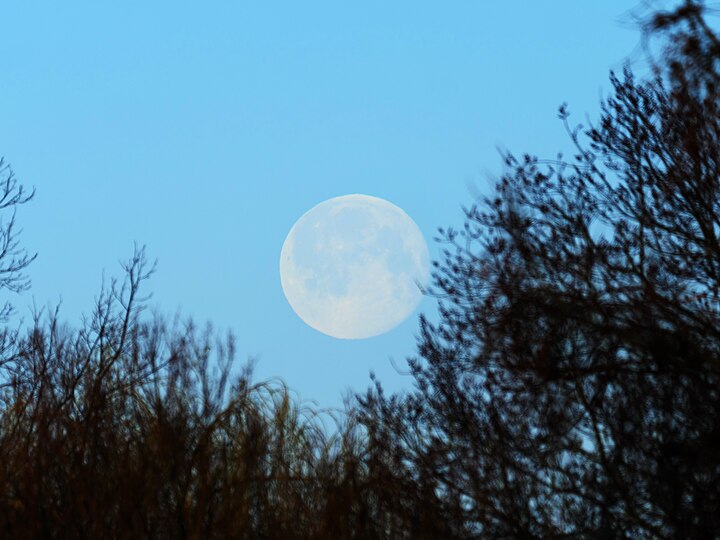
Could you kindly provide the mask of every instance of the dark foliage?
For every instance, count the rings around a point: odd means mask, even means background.
[[[567,127],[578,153],[570,160],[505,157],[507,172],[497,185],[496,195],[467,210],[464,229],[441,231],[448,247],[433,276],[442,305],[439,325],[421,322],[420,359],[411,362],[417,390],[407,397],[384,397],[379,386],[361,399],[363,419],[377,444],[388,441],[382,451],[398,482],[412,485],[383,500],[392,512],[396,508],[428,517],[426,504],[438,509],[438,536],[466,538],[720,538],[720,130],[719,41],[703,18],[702,5],[688,1],[674,12],[655,15],[648,23],[648,31],[664,34],[668,47],[652,81],[636,81],[630,71],[611,78],[615,94],[605,102],[598,126],[587,129]],[[568,124],[568,111],[562,106],[559,117]]]
[[[334,418],[295,405],[281,383],[252,384],[248,367],[231,383],[230,372],[235,346],[232,336],[220,339],[209,328],[201,332],[190,323],[169,324],[157,316],[141,321],[141,301],[137,296],[141,281],[148,277],[143,250],[138,250],[127,265],[124,285],[114,283],[99,296],[95,311],[78,332],[61,325],[56,313],[44,318],[39,313],[29,334],[6,344],[1,365],[4,382],[0,396],[0,538],[364,538],[383,537],[366,510],[369,503],[359,485],[362,470],[360,444],[351,420],[337,423],[334,436],[327,436],[323,421]]]

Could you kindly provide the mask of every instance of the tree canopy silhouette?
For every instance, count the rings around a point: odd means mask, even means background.
[[[0,222],[0,290],[4,289],[16,293],[25,290],[30,286],[27,278],[22,272],[35,259],[19,246],[15,221],[15,209],[31,200],[34,195],[34,190],[28,193],[22,185],[18,183],[13,171],[9,165],[0,157],[0,212],[6,214],[7,210],[12,209],[12,214],[6,222]],[[11,302],[7,301],[0,308],[0,322],[6,322],[13,310]]]
[[[419,355],[410,365],[417,389],[408,396],[385,397],[379,384],[360,400],[364,420],[376,447],[377,458],[404,488],[384,501],[422,520],[424,506],[436,498],[446,535],[464,538],[719,538],[720,532],[720,119],[718,115],[720,42],[705,20],[702,5],[689,0],[674,11],[654,14],[646,23],[646,31],[662,35],[667,46],[651,80],[637,81],[630,70],[611,76],[613,95],[603,103],[600,121],[589,128],[571,127],[566,105],[559,112],[577,152],[569,159],[543,160],[530,156],[505,155],[506,172],[497,185],[495,195],[467,209],[464,228],[441,231],[447,246],[435,272],[435,293],[440,299],[440,322],[434,325],[422,318]]]
[[[322,420],[334,418],[296,403],[281,382],[252,383],[250,365],[232,377],[231,369],[236,350],[233,335],[219,336],[209,327],[201,331],[192,322],[168,321],[158,315],[141,318],[142,300],[138,295],[141,283],[151,274],[142,248],[125,264],[125,282],[112,282],[98,297],[95,309],[79,330],[60,323],[57,311],[46,316],[38,313],[26,335],[19,335],[3,349],[0,395],[0,538],[264,538],[268,539],[382,537],[373,533],[372,523],[357,518],[365,502],[353,486],[361,470],[358,460],[360,444],[351,420],[337,419],[336,433],[328,435]]]

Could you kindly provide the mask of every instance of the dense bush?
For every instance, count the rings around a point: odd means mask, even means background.
[[[5,381],[0,412],[0,536],[20,538],[47,537],[108,538],[238,538],[351,537],[350,531],[363,531],[355,521],[361,504],[351,484],[356,481],[358,448],[352,429],[342,425],[330,438],[317,413],[298,407],[281,383],[252,384],[249,367],[231,382],[230,371],[235,350],[232,335],[220,340],[209,328],[201,332],[190,323],[170,325],[157,316],[141,322],[137,294],[140,283],[147,275],[142,250],[128,263],[125,287],[112,286],[100,296],[95,312],[79,332],[61,326],[56,315],[37,319],[28,335],[5,343],[2,368]]]

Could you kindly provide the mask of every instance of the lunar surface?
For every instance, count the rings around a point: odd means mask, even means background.
[[[385,333],[404,321],[416,308],[422,297],[420,286],[426,285],[429,272],[429,254],[424,238],[414,221],[400,208],[380,198],[355,194],[333,198],[319,204],[300,217],[288,234],[281,251],[280,272],[283,291],[292,308],[303,321],[313,328],[332,337],[344,339],[362,339]]]

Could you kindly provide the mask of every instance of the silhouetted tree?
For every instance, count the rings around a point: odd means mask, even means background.
[[[384,533],[364,517],[363,491],[358,488],[363,477],[362,443],[352,419],[336,418],[337,430],[329,435],[322,420],[334,418],[295,403],[282,382],[252,383],[250,367],[232,377],[231,368],[236,350],[233,336],[219,337],[209,327],[201,332],[191,322],[170,324],[159,316],[140,318],[143,301],[138,295],[141,282],[150,275],[143,250],[139,248],[125,266],[125,282],[112,282],[98,297],[94,311],[79,331],[59,323],[57,311],[46,316],[37,312],[30,329],[3,351],[0,397],[0,538],[268,538],[384,538]]]
[[[0,215],[7,220],[0,220],[0,290],[4,289],[14,292],[20,292],[27,289],[29,282],[22,272],[32,261],[36,257],[28,255],[26,251],[18,247],[17,233],[15,223],[15,211],[16,207],[30,201],[34,195],[34,190],[28,193],[20,183],[19,185],[10,166],[0,157]],[[7,300],[0,308],[0,323],[5,322],[12,312],[12,304]],[[7,210],[12,210],[10,217],[6,218]]]
[[[506,172],[496,186],[496,194],[467,209],[463,229],[440,231],[448,246],[434,273],[435,293],[442,302],[437,326],[422,318],[419,357],[410,363],[417,389],[407,396],[385,396],[379,384],[360,399],[361,419],[375,453],[370,471],[380,471],[398,487],[391,492],[377,491],[379,504],[402,519],[401,530],[419,533],[435,528],[436,537],[483,538],[720,538],[720,156],[720,41],[705,21],[702,4],[688,0],[673,12],[655,14],[647,22],[647,31],[662,35],[667,47],[651,81],[638,81],[628,69],[621,77],[611,76],[614,93],[603,105],[599,125],[586,129],[569,127],[566,106],[559,111],[577,151],[571,160],[505,156]]]

